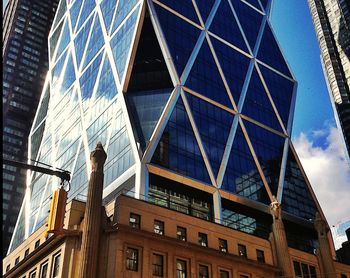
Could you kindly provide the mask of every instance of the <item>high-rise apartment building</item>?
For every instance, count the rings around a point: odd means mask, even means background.
[[[324,217],[290,140],[296,94],[296,82],[280,50],[269,21],[271,1],[249,0],[184,1],[158,0],[101,0],[69,1],[61,0],[49,37],[50,72],[30,134],[30,158],[72,172],[72,177],[68,195],[70,200],[85,195],[91,168],[89,154],[100,140],[107,154],[103,195],[104,203],[109,203],[122,191],[129,190],[129,195],[178,212],[236,230],[257,238],[268,240],[273,221],[269,205],[281,203],[288,247],[311,254],[320,246],[313,222],[317,212]],[[52,190],[59,186],[59,179],[38,173],[30,173],[27,193],[17,223],[10,250],[14,250],[27,238],[45,224]]]
[[[6,7],[3,19],[3,141],[3,158],[22,161],[26,161],[27,157],[29,131],[33,121],[48,69],[48,53],[47,48],[48,42],[47,38],[57,6],[58,0],[43,1],[39,0],[11,0]],[[3,163],[3,179],[2,188],[3,204],[3,253],[6,254],[15,225],[26,188],[26,170]]]
[[[321,51],[321,60],[329,91],[338,128],[343,134],[344,139],[349,158],[350,152],[350,5],[349,1],[343,0],[308,0],[315,28]]]

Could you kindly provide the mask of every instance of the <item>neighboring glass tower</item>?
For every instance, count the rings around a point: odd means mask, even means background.
[[[85,194],[90,170],[89,154],[95,147],[97,142],[101,141],[108,155],[105,165],[105,182],[104,197],[106,203],[125,189],[138,198],[143,198],[160,205],[262,237],[268,237],[272,220],[268,209],[274,194],[282,204],[289,246],[313,253],[317,236],[312,224],[316,211],[321,211],[290,140],[296,94],[296,82],[280,50],[269,21],[270,1],[262,0],[171,1],[103,0],[68,1],[61,0],[49,39],[50,62],[49,81],[43,92],[41,102],[31,132],[31,145],[30,158],[70,171],[72,176],[69,198],[79,198]],[[52,188],[59,185],[59,180],[37,173],[30,175],[29,188],[12,242],[12,249],[45,222]]]
[[[350,2],[345,0],[308,0],[315,28],[321,51],[321,60],[328,86],[335,117],[339,130],[342,132],[348,154],[349,164],[350,148]]]
[[[3,99],[3,116],[2,120],[3,126],[3,158],[20,161],[26,161],[28,146],[28,137],[39,101],[48,69],[48,36],[59,0],[11,0],[6,7],[3,17],[3,81],[2,85]],[[26,170],[3,163],[2,203],[3,213],[3,255],[6,254],[16,222],[26,187]]]

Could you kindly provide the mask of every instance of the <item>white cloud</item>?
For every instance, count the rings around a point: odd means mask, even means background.
[[[343,146],[339,132],[335,127],[329,126],[324,129],[317,131],[312,131],[310,136],[302,133],[297,137],[293,139],[293,143],[314,191],[322,209],[328,221],[329,225],[333,225],[350,219],[350,169],[349,162],[345,159],[345,155]],[[315,145],[314,139],[318,139],[323,136],[326,143],[323,148]]]

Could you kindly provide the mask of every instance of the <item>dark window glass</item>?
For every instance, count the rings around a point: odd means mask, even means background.
[[[224,253],[228,252],[228,249],[227,240],[219,238],[218,240],[219,242],[219,250],[222,252],[226,252]]]
[[[137,273],[138,269],[138,250],[133,248],[127,248],[126,253],[126,268],[127,270],[136,271]]]
[[[49,263],[46,263],[41,266],[40,274],[40,278],[47,278],[48,264]]]
[[[310,278],[308,267],[308,265],[303,263],[301,263],[301,265],[303,276],[305,278]]]
[[[163,256],[158,254],[153,254],[153,258],[152,269],[153,276],[163,277],[164,273],[164,271],[163,266],[164,268]]]
[[[264,263],[265,263],[264,251],[260,250],[256,250],[257,258],[258,261]]]
[[[310,277],[313,278],[317,278],[316,268],[313,266],[309,266],[310,273]],[[343,278],[348,278],[346,276],[344,277],[340,277]]]
[[[29,278],[36,278],[36,271],[34,271],[29,274]]]
[[[207,235],[203,233],[198,233],[198,241],[199,245],[204,246],[202,247],[206,247],[208,246],[208,242]]]
[[[300,264],[299,262],[293,261],[294,271],[296,276],[298,277],[302,277],[301,269]]]
[[[178,259],[176,261],[176,277],[179,278],[187,278],[187,266],[186,261]]]
[[[181,240],[182,241],[186,241],[187,239],[186,228],[181,227],[177,226],[177,239]]]
[[[241,244],[238,244],[238,255],[243,257],[247,258],[247,255],[246,246]]]
[[[52,276],[54,278],[56,277],[59,277],[60,264],[60,260],[61,254],[59,254],[54,257],[53,265]]]
[[[212,9],[213,5],[215,1],[216,0],[208,0],[206,1],[196,1],[197,6],[200,12],[202,19],[204,23],[204,25]]]
[[[204,265],[199,265],[199,278],[209,278],[209,271],[208,266]]]
[[[343,274],[341,274],[341,278],[347,278],[347,275]],[[316,277],[316,276],[315,275],[315,277]]]
[[[229,278],[230,277],[229,272],[224,270],[220,270],[220,278]]]
[[[164,235],[164,223],[163,221],[155,220],[154,221],[154,233],[161,235]]]
[[[140,215],[132,213],[130,213],[129,224],[132,227],[138,229],[140,229],[141,217]]]
[[[35,249],[39,247],[40,245],[40,238],[39,240],[35,242]]]
[[[24,258],[25,257],[29,255],[29,248],[25,250]]]
[[[10,264],[6,266],[6,271],[7,273],[10,269]]]
[[[159,1],[163,3],[166,5],[191,20],[194,21],[199,24],[199,20],[197,16],[197,14],[191,1],[180,1],[164,0]]]
[[[15,264],[16,266],[19,262],[20,257],[17,257],[15,260]]]

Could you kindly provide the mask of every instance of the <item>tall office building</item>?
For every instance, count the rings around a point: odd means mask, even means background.
[[[12,160],[26,161],[27,155],[29,133],[40,97],[48,68],[47,38],[56,9],[59,0],[40,1],[18,0],[10,0],[4,13],[3,28],[3,143],[3,157]],[[26,186],[26,170],[3,163],[3,205],[3,252],[6,254],[15,225],[23,198]]]
[[[68,199],[85,195],[91,166],[89,156],[99,140],[108,154],[105,166],[104,202],[108,203],[123,190],[129,190],[129,195],[202,219],[213,222],[265,239],[270,236],[272,220],[268,206],[277,199],[282,205],[284,223],[289,246],[312,254],[318,246],[317,235],[312,222],[317,211],[323,215],[290,140],[296,93],[296,82],[282,54],[269,21],[270,1],[248,0],[184,1],[156,0],[150,1],[80,0],[72,1],[61,0],[49,37],[50,68],[48,82],[43,92],[30,135],[30,158],[70,171],[72,176]],[[59,179],[38,173],[32,173],[29,178],[29,188],[23,204],[11,245],[11,251],[45,223],[52,189],[59,186]]]
[[[349,1],[343,0],[308,0],[315,28],[321,51],[321,60],[329,91],[338,128],[343,134],[342,138],[344,138],[346,148],[349,156],[350,154],[350,5]]]

